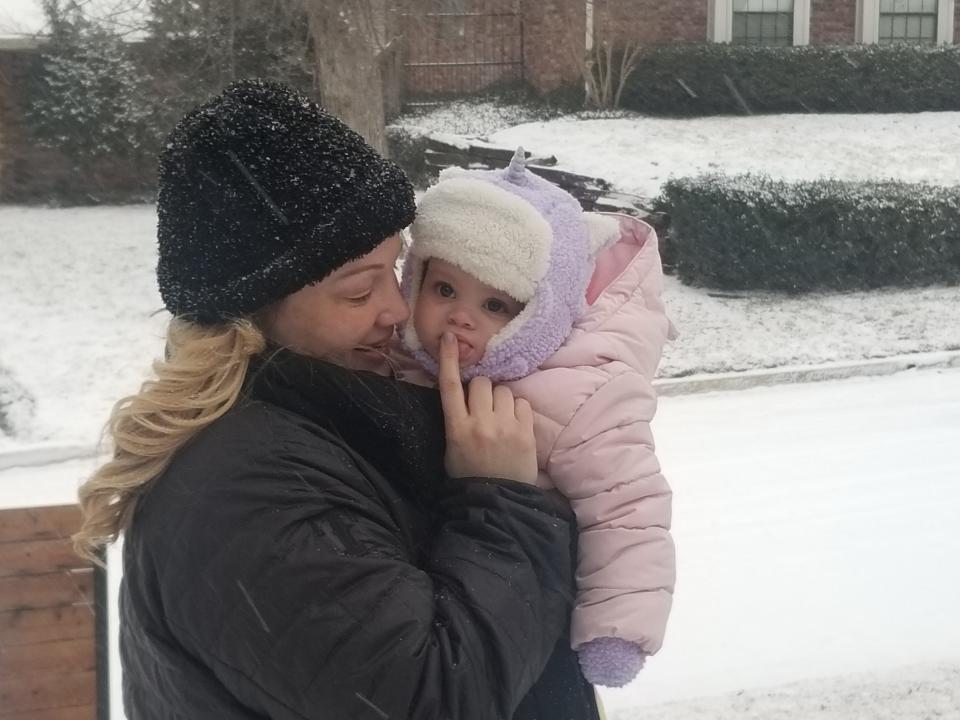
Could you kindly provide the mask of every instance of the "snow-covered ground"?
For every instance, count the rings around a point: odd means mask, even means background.
[[[724,116],[692,119],[654,118],[625,113],[602,119],[582,114],[565,116],[541,122],[516,123],[531,114],[527,108],[474,103],[450,110],[447,106],[422,116],[401,118],[396,121],[437,131],[489,136],[489,141],[509,147],[520,145],[537,155],[554,154],[563,168],[608,179],[618,190],[653,198],[667,178],[711,172],[738,173],[765,173],[780,179],[797,180],[830,177],[854,180],[895,178],[904,181],[951,185],[960,183],[960,112],[935,112],[908,114],[801,114],[737,117]]]
[[[81,0],[78,5],[82,7],[86,16],[94,18],[114,30],[129,37],[142,35],[142,28],[147,12],[147,4],[141,0]],[[0,4],[0,39],[37,35],[50,32],[42,7],[42,0],[3,0]]]
[[[665,646],[628,688],[602,693],[611,720],[741,720],[745,719],[904,720],[960,719],[960,574],[954,568],[960,553],[960,456],[954,443],[960,434],[960,369],[912,371],[893,376],[663,398],[654,427],[660,460],[675,492],[673,530],[678,549],[679,581]],[[47,467],[0,469],[0,506],[68,503],[90,461],[71,461]],[[110,585],[119,580],[114,565]],[[114,674],[114,699],[120,686]]]
[[[12,438],[0,432],[0,452],[37,442],[93,447],[112,403],[137,389],[153,359],[161,354],[165,316],[155,283],[155,209],[151,206],[51,209],[6,206],[0,208],[0,397],[7,397],[4,389],[20,398],[8,411],[15,431]],[[660,374],[664,377],[765,367],[809,364],[960,348],[960,326],[955,309],[960,303],[960,287],[787,297],[773,294],[749,294],[742,297],[716,297],[667,277],[665,301],[682,336],[666,350]]]
[[[944,662],[960,670],[960,572],[949,569],[960,551],[960,456],[955,443],[960,434],[960,370],[928,370],[881,378],[866,378],[662,399],[654,427],[660,460],[675,492],[674,512],[679,572],[674,611],[664,649],[631,687],[604,694],[611,709],[732,692],[857,672],[894,673],[903,666]],[[806,707],[825,686],[815,682],[794,698]],[[691,712],[665,712],[652,717],[699,717]],[[735,707],[736,698],[727,698],[718,705]],[[952,717],[960,717],[955,693]],[[773,712],[755,717],[789,717]],[[729,709],[724,717],[740,717]]]
[[[155,208],[148,206],[111,207],[62,210],[0,206],[0,365],[27,397],[12,408],[15,437],[0,436],[0,452],[35,442],[95,446],[112,403],[137,389],[152,361],[162,353],[164,316],[154,314],[162,308],[155,280]]]

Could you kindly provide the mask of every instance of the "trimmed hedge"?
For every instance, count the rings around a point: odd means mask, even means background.
[[[668,181],[654,207],[671,216],[666,261],[684,283],[726,290],[770,290],[792,292],[922,286],[937,284],[960,284],[960,188],[889,182],[862,183],[825,180],[791,183],[756,175],[735,176],[707,175]]]
[[[783,48],[719,44],[652,46],[640,55],[636,69],[629,79],[622,98],[622,107],[647,114],[673,116],[698,116],[722,114],[815,112],[910,112],[960,109],[960,46],[923,47],[908,45],[810,46]]]

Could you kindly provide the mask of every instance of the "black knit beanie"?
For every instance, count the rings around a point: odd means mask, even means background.
[[[383,158],[356,133],[307,98],[282,84],[244,79],[183,117],[168,138],[159,160],[158,235],[159,248],[158,285],[168,311],[206,325],[246,315],[319,280],[347,262],[361,257],[414,220],[414,190],[400,167]]]

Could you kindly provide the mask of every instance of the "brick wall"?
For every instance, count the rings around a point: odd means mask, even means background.
[[[27,115],[31,80],[39,68],[39,52],[35,49],[22,48],[18,49],[0,49],[0,203],[21,203],[44,202],[53,198],[77,202],[102,201],[131,201],[132,189],[143,188],[148,192],[153,174],[152,168],[136,168],[119,158],[106,159],[81,172],[62,152],[40,146],[29,130]]]
[[[549,0],[538,4],[529,3],[524,5],[526,76],[538,92],[547,92],[577,81],[579,77],[572,51],[581,52],[585,42],[585,3],[580,0]],[[607,40],[616,46],[626,40],[638,40],[644,44],[704,42],[707,31],[707,2],[703,0],[673,0],[667,4],[659,0],[596,0],[594,4],[595,37],[597,41]]]
[[[810,16],[810,43],[815,45],[836,44],[853,44],[855,40],[856,0],[811,0]]]
[[[80,516],[77,506],[0,510],[0,718],[33,718],[37,720],[94,720],[97,715],[97,670],[93,568],[73,554],[68,538],[79,526]]]
[[[438,1],[430,5],[428,12],[419,12],[405,17],[404,33],[406,37],[404,88],[408,97],[414,98],[433,95],[468,94],[500,82],[519,82],[522,77],[522,18],[518,0],[464,0],[458,4]],[[459,16],[439,14],[453,10],[464,14]]]
[[[598,0],[594,3],[597,38],[623,38],[637,40],[646,45],[673,43],[704,42],[707,37],[707,3],[703,0],[673,0],[667,3],[656,0]]]
[[[960,6],[955,6],[954,27],[954,44],[960,44]]]
[[[585,34],[584,3],[567,0],[543,0],[539,2],[525,2],[524,7],[524,59],[526,80],[537,92],[545,93],[578,81],[579,73],[572,48],[582,48]]]

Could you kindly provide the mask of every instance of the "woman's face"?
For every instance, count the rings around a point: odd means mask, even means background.
[[[398,234],[386,239],[366,256],[347,263],[321,281],[307,286],[285,298],[273,306],[264,319],[264,331],[271,340],[302,354],[332,361],[349,368],[382,372],[387,370],[387,346],[398,324],[405,322],[409,315],[408,308],[400,293],[395,270],[402,244]]]

